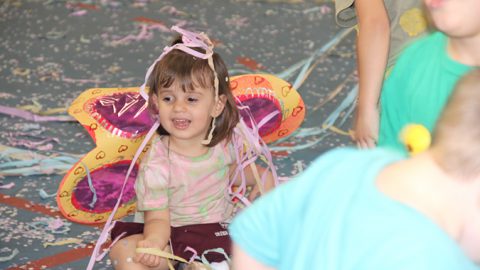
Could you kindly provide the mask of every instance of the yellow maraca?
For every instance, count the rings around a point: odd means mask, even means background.
[[[410,154],[413,155],[420,153],[426,150],[430,145],[431,141],[431,137],[430,133],[428,129],[422,125],[418,124],[407,124],[402,130],[400,135],[400,139],[407,149]]]

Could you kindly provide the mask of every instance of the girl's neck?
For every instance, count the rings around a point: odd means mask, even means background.
[[[204,155],[208,152],[209,148],[209,147],[204,145],[200,142],[188,140],[183,140],[179,139],[169,136],[165,136],[164,142],[165,144],[169,149],[169,151],[172,151],[178,154],[189,157],[196,157]]]
[[[460,237],[469,214],[464,209],[470,209],[471,202],[469,197],[473,194],[469,190],[468,184],[459,179],[455,179],[445,173],[433,159],[431,155],[427,152],[410,159],[403,161],[386,168],[379,176],[377,180],[377,186],[382,192],[393,199],[411,207],[426,216],[445,231],[449,235],[456,240]]]
[[[480,67],[480,50],[477,48],[480,48],[480,34],[471,37],[461,38],[449,38],[447,49],[448,53],[452,59],[456,61],[469,66]]]

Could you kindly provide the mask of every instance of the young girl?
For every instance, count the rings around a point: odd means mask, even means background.
[[[117,242],[111,249],[110,256],[116,269],[167,269],[167,261],[159,256],[143,253],[136,253],[136,248],[153,248],[170,252],[188,260],[196,252],[199,256],[206,250],[222,248],[229,254],[230,242],[226,226],[233,213],[232,199],[228,196],[229,180],[237,169],[237,154],[232,144],[234,129],[239,121],[239,113],[229,86],[229,79],[226,66],[218,54],[211,51],[213,47],[209,39],[203,34],[198,35],[178,29],[174,29],[184,34],[183,38],[175,41],[171,47],[167,47],[154,65],[148,78],[149,95],[149,109],[158,117],[160,125],[148,151],[143,158],[136,182],[137,210],[144,213],[144,224],[121,223],[112,230],[112,239],[122,232],[127,232],[128,236]],[[210,253],[206,256],[209,261],[221,261],[225,259],[221,254]],[[249,168],[244,170],[246,181],[254,179],[253,170]],[[273,184],[273,176],[268,174],[264,189],[269,190]],[[265,170],[259,166],[258,171]]]

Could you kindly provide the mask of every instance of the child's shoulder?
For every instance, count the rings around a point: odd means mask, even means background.
[[[226,140],[221,141],[216,145],[213,147],[218,150],[218,152],[222,153],[222,155],[231,156],[235,156],[236,147],[232,140],[230,140],[224,139]]]
[[[155,134],[152,136],[151,143],[152,148],[160,147],[164,146],[164,142],[168,137],[163,135]]]
[[[233,136],[230,140],[226,139],[223,140],[213,147],[212,147],[214,155],[218,158],[222,159],[228,164],[232,164],[236,162],[238,157],[243,155],[247,147],[247,145],[239,137]]]
[[[398,160],[404,158],[402,154],[392,150],[388,149],[381,148],[377,148],[369,150],[360,150],[355,148],[349,147],[340,147],[331,150],[323,154],[316,159],[313,163],[316,166],[326,168],[331,168],[337,166],[342,168],[346,164],[362,168],[367,165],[377,161],[382,162],[390,162],[394,160]]]
[[[166,137],[161,135],[155,134],[152,138],[150,144],[150,146],[148,150],[148,156],[153,157],[163,156],[167,152],[167,148],[165,145],[164,141]]]

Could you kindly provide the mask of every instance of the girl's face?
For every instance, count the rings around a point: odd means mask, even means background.
[[[213,117],[219,116],[223,110],[225,104],[221,100],[215,104],[214,89],[205,89],[201,87],[197,87],[192,91],[183,91],[178,83],[174,82],[169,88],[163,89],[159,89],[158,94],[158,107],[160,124],[170,135],[172,139],[196,142],[200,142],[204,139],[209,131]]]
[[[433,23],[437,29],[443,32],[447,35],[454,38],[462,38],[480,36],[480,0],[424,0],[425,5],[430,14]]]

